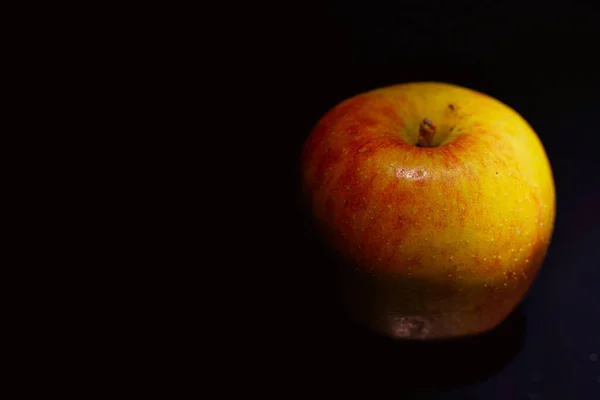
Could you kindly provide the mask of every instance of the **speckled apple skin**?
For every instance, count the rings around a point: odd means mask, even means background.
[[[437,339],[478,334],[489,330],[501,323],[523,298],[541,267],[551,239],[555,216],[555,187],[550,164],[542,144],[531,126],[514,109],[491,97],[467,88],[436,82],[420,82],[390,86],[361,94],[340,103],[323,116],[308,137],[302,153],[302,183],[306,204],[326,242],[346,261],[340,279],[344,303],[353,317],[377,332],[396,338]],[[437,126],[432,148],[417,147],[420,123],[427,117]]]

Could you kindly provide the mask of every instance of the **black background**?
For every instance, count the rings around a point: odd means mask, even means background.
[[[283,398],[301,393],[312,397],[361,395],[367,398],[498,399],[566,399],[591,400],[600,398],[600,361],[593,361],[600,352],[600,268],[596,249],[600,240],[600,160],[598,156],[600,105],[599,8],[579,2],[467,1],[410,1],[342,1],[287,3],[262,8],[249,17],[255,35],[247,41],[240,59],[256,73],[254,114],[260,117],[246,128],[264,139],[261,175],[269,194],[264,200],[275,224],[267,228],[270,236],[261,237],[260,261],[270,267],[264,285],[260,285],[266,322],[260,331],[275,355],[269,374],[262,382],[265,388],[280,391]],[[338,311],[332,289],[331,265],[335,262],[321,246],[304,217],[298,198],[298,154],[311,129],[326,111],[345,98],[381,86],[419,80],[446,81],[482,91],[512,106],[528,120],[541,138],[553,168],[557,194],[557,216],[552,243],[541,272],[523,303],[503,325],[485,336],[451,343],[428,345],[386,341],[349,324]]]

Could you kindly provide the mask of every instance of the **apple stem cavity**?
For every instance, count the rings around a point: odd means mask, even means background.
[[[431,119],[425,118],[420,125],[419,136],[417,144],[418,147],[433,147],[433,138],[436,132],[436,128]]]

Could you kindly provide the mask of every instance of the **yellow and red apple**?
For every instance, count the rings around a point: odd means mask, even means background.
[[[543,146],[533,129],[516,111],[498,100],[477,91],[445,83],[421,82],[396,85],[360,94],[338,104],[320,120],[308,137],[302,153],[302,178],[307,204],[324,239],[346,261],[340,280],[344,303],[354,318],[379,333],[396,338],[435,339],[477,334],[490,330],[504,320],[523,298],[540,268],[550,243],[555,217],[555,189],[551,168]]]

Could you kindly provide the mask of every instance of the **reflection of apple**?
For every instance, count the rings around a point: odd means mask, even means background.
[[[551,170],[544,148],[533,130],[517,112],[497,100],[473,90],[442,83],[413,83],[387,87],[358,95],[337,105],[322,118],[307,139],[302,156],[303,187],[313,216],[326,241],[347,261],[340,279],[344,301],[353,318],[388,336],[419,339],[442,338],[480,333],[492,329],[507,317],[526,293],[541,265],[551,238],[555,215],[555,189]]]

